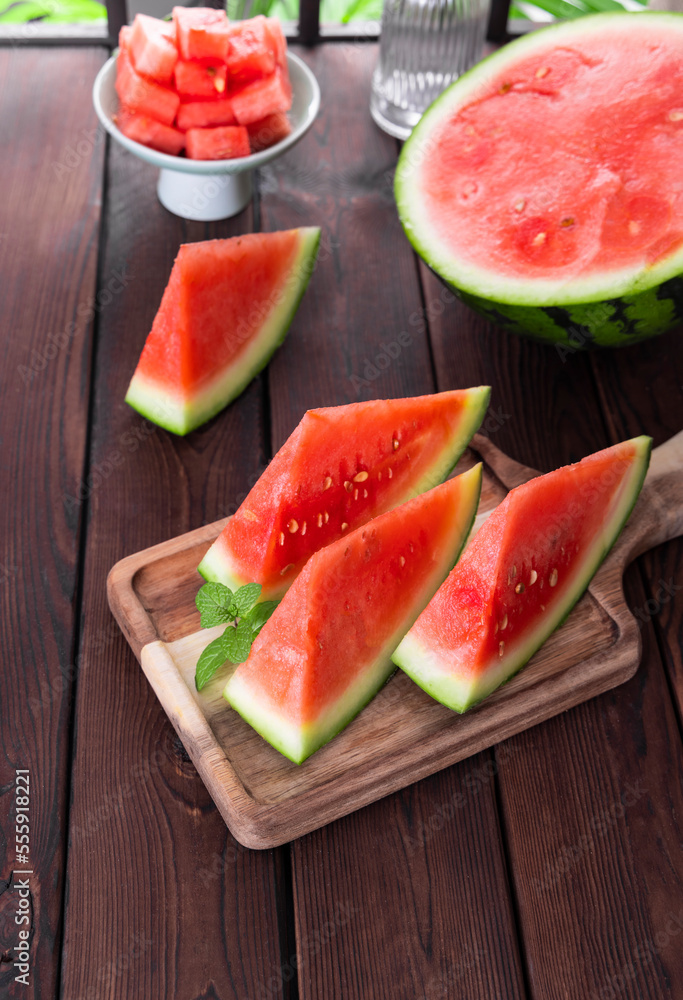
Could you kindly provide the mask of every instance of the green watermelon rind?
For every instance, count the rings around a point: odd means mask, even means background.
[[[473,437],[481,425],[489,405],[491,390],[490,386],[478,386],[468,390],[468,398],[457,431],[421,477],[407,489],[400,502],[404,502],[427,491],[445,480],[453,470]],[[198,566],[198,572],[209,582],[221,582],[233,590],[252,580],[237,573],[225,552],[212,545]],[[278,590],[264,586],[259,601],[280,600],[295,577],[289,577]],[[374,517],[385,512],[387,508],[383,507],[374,513]]]
[[[631,25],[635,16],[640,24],[652,23],[683,34],[683,14],[678,12],[650,11],[634,13],[610,12],[588,15],[572,21],[556,23],[514,41],[467,71],[430,106],[401,150],[395,177],[395,197],[403,229],[414,248],[438,276],[468,305],[507,329],[541,341],[566,345],[572,351],[604,346],[624,346],[662,333],[683,321],[683,247],[650,268],[637,267],[576,277],[570,281],[497,275],[469,262],[458,261],[450,250],[438,242],[426,223],[418,186],[414,180],[434,143],[433,130],[454,108],[469,102],[485,82],[519,59],[547,46],[548,42],[570,40],[607,26]]]
[[[174,400],[165,387],[155,384],[137,373],[133,377],[125,399],[127,403],[144,417],[176,435],[184,436],[211,419],[242,393],[251,380],[265,367],[278,347],[283,343],[315,267],[321,232],[320,227],[304,227],[299,229],[300,237],[299,251],[281,288],[277,290],[278,299],[258,331],[238,357],[227,365],[209,384],[202,387],[191,401]]]
[[[546,641],[564,622],[576,604],[586,591],[595,574],[615,544],[636,503],[646,476],[651,453],[652,439],[645,435],[632,440],[636,448],[636,457],[629,472],[630,486],[624,490],[620,505],[614,512],[606,530],[589,551],[580,572],[575,573],[573,585],[567,591],[565,600],[556,606],[541,627],[532,632],[523,644],[517,644],[470,683],[466,684],[445,672],[437,657],[410,633],[405,636],[392,655],[392,661],[429,695],[456,712],[462,714],[481,702],[500,686],[508,681],[525,666]]]
[[[378,656],[367,666],[359,680],[338,699],[333,708],[325,713],[323,718],[302,727],[297,727],[253,695],[237,673],[233,674],[224,688],[223,696],[235,711],[277,750],[294,763],[300,765],[313,753],[329,742],[353,720],[387,682],[396,669],[391,660],[391,652],[405,632],[406,625],[415,621],[459,558],[473,525],[480,497],[482,478],[482,468],[481,463],[461,475],[466,479],[462,489],[470,491],[468,515],[454,521],[452,525],[453,545],[442,547],[440,564],[434,568],[429,581],[415,597],[410,613],[405,616]]]

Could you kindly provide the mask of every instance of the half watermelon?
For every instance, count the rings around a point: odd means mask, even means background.
[[[315,266],[320,230],[310,227],[288,231],[254,234],[181,246],[160,306],[127,393],[126,401],[145,417],[182,436],[211,418],[244,390],[283,341]]]
[[[313,555],[253,644],[249,658],[235,670],[223,691],[227,701],[275,748],[298,765],[341,730],[377,692],[394,670],[389,655],[410,623],[414,621],[457,558],[474,520],[481,486],[481,465],[373,520]]]
[[[312,553],[344,536],[372,518],[433,487],[448,475],[483,419],[491,392],[487,386],[404,399],[370,401],[308,411],[240,506],[199,566],[199,572],[208,580],[221,581],[233,589],[249,581],[262,584],[261,600],[280,599]]]
[[[579,462],[537,478],[513,490],[484,523],[467,548],[463,557],[393,654],[393,661],[434,698],[460,713],[480,701],[520,669],[567,616],[611,548],[635,504],[648,467],[652,439],[642,436],[593,454]]]
[[[460,78],[427,111],[404,146],[397,166],[395,190],[399,213],[408,238],[426,261],[467,303],[512,330],[574,349],[627,344],[662,332],[683,320],[683,188],[679,178],[683,153],[683,15],[658,12],[620,13],[583,17],[533,32],[501,49]]]

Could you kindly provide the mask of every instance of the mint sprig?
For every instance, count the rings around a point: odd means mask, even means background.
[[[250,583],[239,588],[234,592],[224,584],[210,581],[201,587],[196,597],[196,604],[200,614],[201,628],[207,628],[226,623],[225,631],[210,643],[201,653],[196,667],[195,682],[198,692],[207,685],[221,666],[228,661],[238,665],[248,658],[253,641],[276,607],[278,602],[258,602],[262,588],[260,584]]]

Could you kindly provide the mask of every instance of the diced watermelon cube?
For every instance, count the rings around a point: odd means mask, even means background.
[[[250,124],[247,126],[252,154],[268,148],[283,139],[292,132],[292,127],[286,114],[282,112],[278,112]]]
[[[226,89],[227,69],[225,65],[219,66],[208,66],[197,61],[191,61],[179,60],[175,68],[174,78],[178,94],[183,96],[211,98],[223,93]]]
[[[220,98],[216,100],[181,103],[177,116],[177,127],[185,131],[191,128],[200,128],[223,125],[236,125],[236,120],[232,108],[232,104],[229,98]]]
[[[248,125],[275,113],[288,111],[291,106],[291,89],[278,68],[270,77],[252,82],[231,94],[233,110],[239,124]]]
[[[287,71],[287,61],[286,57],[287,47],[287,42],[280,21],[275,17],[266,17],[266,29],[275,58],[276,65]]]
[[[123,50],[129,51],[130,47],[130,40],[132,32],[132,27],[128,25],[123,25],[120,30],[119,35],[119,48]]]
[[[178,60],[178,53],[175,42],[175,28],[172,22],[167,22],[138,12],[135,17],[131,30],[129,48],[132,61],[137,72],[163,84],[171,83],[175,66]]]
[[[230,159],[250,155],[249,137],[246,127],[238,126],[224,126],[213,128],[192,128],[187,131],[186,136],[187,156],[192,159],[207,160]]]
[[[149,116],[136,113],[125,107],[123,107],[116,117],[116,124],[120,131],[130,139],[160,151],[173,155],[179,154],[185,145],[185,135],[175,128],[157,121]]]
[[[116,90],[122,104],[136,112],[150,116],[162,124],[171,125],[177,113],[180,102],[178,95],[170,89],[139,75],[133,67],[127,48],[123,46],[117,58],[117,67]]]
[[[276,67],[276,54],[271,31],[263,14],[230,26],[230,44],[226,60],[231,80],[239,83],[243,83],[271,75]]]
[[[173,7],[173,16],[177,31],[178,45],[181,57],[185,60],[195,59],[225,62],[228,53],[230,25],[225,11],[211,8],[199,8]]]

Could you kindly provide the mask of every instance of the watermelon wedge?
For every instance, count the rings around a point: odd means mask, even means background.
[[[389,655],[408,625],[415,620],[456,559],[473,523],[481,487],[481,465],[476,467],[377,518],[313,555],[253,644],[248,660],[237,668],[224,689],[224,697],[263,737],[288,758],[299,764],[346,726],[394,672]]]
[[[508,44],[463,75],[428,109],[403,148],[396,171],[395,193],[402,224],[414,247],[463,300],[503,327],[561,346],[561,357],[578,349],[625,345],[663,332],[683,320],[683,187],[679,179],[683,152],[683,14],[647,11],[641,13],[607,12],[555,24]]]
[[[213,417],[245,388],[283,341],[315,266],[320,231],[316,226],[280,232],[252,234],[226,239],[181,245],[160,306],[127,393],[126,401],[145,417],[182,436]]]
[[[280,599],[312,554],[375,517],[436,485],[448,475],[483,419],[491,392],[488,386],[405,399],[369,401],[308,411],[245,499],[200,564],[199,571],[206,579],[221,582],[233,589],[249,581],[262,584],[261,600]]]
[[[617,538],[636,501],[648,467],[652,439],[642,436],[593,454],[578,463],[557,470],[513,489],[485,522],[442,587],[392,655],[393,661],[430,695],[459,713],[478,703],[521,668],[565,618],[585,589]]]

